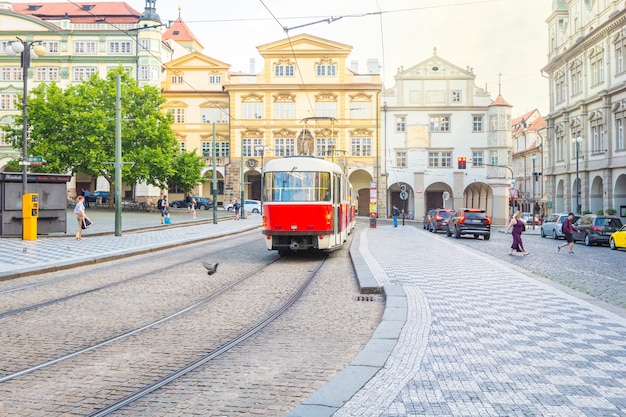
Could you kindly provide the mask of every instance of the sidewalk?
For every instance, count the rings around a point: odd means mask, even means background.
[[[386,293],[387,303],[382,322],[365,348],[346,369],[288,414],[289,417],[336,417],[477,416],[626,416],[626,320],[520,272],[505,263],[453,243],[444,237],[423,233],[414,227],[396,228],[380,225],[374,229],[360,228],[352,246],[360,255],[355,263],[359,277],[370,275]]]

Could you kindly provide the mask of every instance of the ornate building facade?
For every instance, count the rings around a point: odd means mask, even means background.
[[[45,55],[31,59],[28,80],[29,90],[43,83],[55,82],[62,88],[81,82],[94,74],[104,77],[109,70],[121,65],[142,85],[160,85],[162,75],[161,64],[171,60],[174,49],[171,43],[163,42],[160,16],[156,13],[155,0],[146,0],[145,10],[141,13],[122,2],[71,3],[67,2],[45,3],[22,3],[0,2],[0,124],[12,124],[13,118],[18,112],[17,104],[23,91],[23,79],[20,56],[7,55],[7,47],[18,38],[29,43],[41,43],[46,49]],[[83,188],[108,190],[107,182],[77,174],[68,186],[72,193]],[[9,160],[21,155],[7,143],[4,136],[0,136],[0,171],[4,169]],[[134,192],[145,195],[151,192],[158,196],[158,192],[146,186]]]
[[[257,74],[230,74],[230,79],[225,88],[230,97],[230,110],[231,164],[225,167],[226,198],[240,197],[259,199],[262,164],[269,159],[295,155],[309,155],[334,161],[343,166],[354,189],[358,194],[358,211],[361,216],[377,210],[375,206],[385,203],[379,199],[370,205],[370,190],[373,183],[379,183],[380,130],[379,113],[381,84],[378,64],[371,61],[366,74],[361,74],[347,66],[347,60],[352,48],[347,45],[305,34],[301,34],[256,47],[264,60],[263,70]],[[386,186],[380,183],[380,189]]]
[[[554,212],[614,212],[626,221],[626,142],[624,138],[626,118],[626,9],[624,1],[612,0],[553,0],[551,16],[547,19],[549,39],[548,63],[542,70],[550,77],[550,112],[546,118],[547,128],[545,147],[546,157],[544,171],[546,186],[546,197]]]
[[[511,106],[500,95],[493,101],[487,91],[475,85],[475,75],[471,68],[463,69],[440,57],[435,49],[431,57],[407,69],[399,69],[395,77],[395,86],[385,91],[382,98],[383,150],[382,171],[389,184],[385,198],[389,215],[392,207],[396,206],[410,217],[421,219],[430,208],[481,208],[487,210],[496,224],[504,224],[509,214],[508,200],[512,177]],[[403,199],[402,189],[406,191],[408,198]]]

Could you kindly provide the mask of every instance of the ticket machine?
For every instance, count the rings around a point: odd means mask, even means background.
[[[23,240],[37,240],[37,222],[39,209],[38,198],[38,194],[34,193],[27,193],[22,196],[22,208],[23,230]]]

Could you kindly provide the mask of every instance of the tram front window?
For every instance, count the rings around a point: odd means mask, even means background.
[[[266,172],[264,182],[265,187],[264,194],[266,201],[285,202],[303,202],[330,201],[330,173],[326,172]]]

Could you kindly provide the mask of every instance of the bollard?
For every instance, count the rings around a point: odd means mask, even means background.
[[[377,221],[376,217],[372,215],[370,218],[370,228],[376,228]]]

